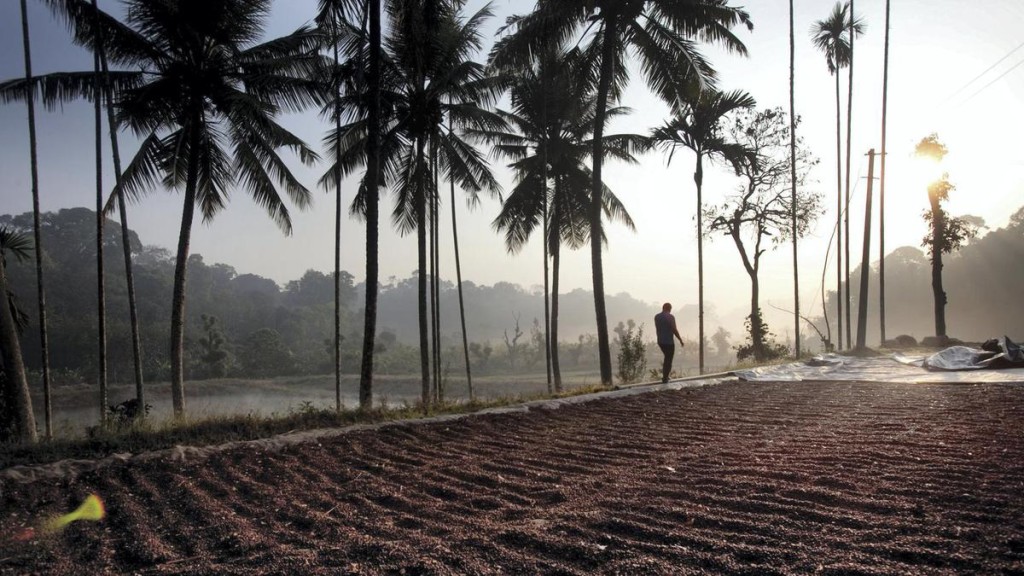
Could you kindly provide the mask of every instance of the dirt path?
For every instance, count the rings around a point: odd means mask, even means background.
[[[1024,572],[1024,386],[807,383],[734,384],[609,399],[522,414],[478,416],[454,422],[363,431],[270,454],[251,448],[224,452],[198,463],[162,462],[110,466],[72,481],[0,485],[0,573],[283,574],[558,574],[803,573],[848,574]],[[102,523],[76,523],[57,536],[20,542],[12,540],[37,519],[71,509],[90,491],[103,496],[110,515]]]

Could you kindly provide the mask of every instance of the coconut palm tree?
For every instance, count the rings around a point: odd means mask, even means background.
[[[50,379],[46,305],[42,260],[41,228],[40,213],[38,168],[34,99],[30,90],[26,99],[28,111],[31,187],[33,210],[33,232],[36,249],[35,256],[41,349],[41,358],[44,398],[45,438],[51,438],[53,433],[52,424],[51,386]],[[25,79],[28,83],[33,76],[32,70],[29,28],[26,0],[21,0],[20,5],[24,52]]]
[[[20,261],[26,260],[32,247],[26,235],[13,232],[4,227],[0,229],[0,383],[2,387],[0,391],[0,428],[0,438],[6,438],[9,434],[14,438],[23,442],[35,442],[37,438],[34,416],[19,339],[17,322],[11,294],[8,287],[6,272],[7,254],[12,255]]]
[[[511,111],[498,111],[510,128],[502,131],[475,131],[470,134],[493,145],[492,155],[510,161],[517,182],[492,226],[505,233],[506,247],[510,253],[520,252],[539,225],[543,238],[542,242],[552,257],[552,287],[550,329],[552,368],[555,391],[561,391],[562,385],[557,349],[558,323],[558,294],[560,251],[562,243],[576,250],[589,240],[589,181],[591,177],[587,162],[593,147],[590,141],[596,107],[595,88],[589,76],[585,56],[575,49],[566,53],[547,49],[534,64],[511,77]],[[648,148],[649,142],[640,135],[607,135],[604,150],[607,155],[632,163],[636,162],[634,154]],[[606,218],[620,221],[633,231],[633,222],[616,196],[605,187],[603,212]],[[629,114],[629,109],[618,107],[608,110],[609,118]],[[549,184],[549,175],[554,184],[553,189]]]
[[[134,198],[160,181],[166,186],[185,190],[176,262],[171,323],[172,403],[176,417],[184,414],[184,326],[186,269],[194,214],[197,207],[209,221],[225,206],[227,187],[239,186],[267,211],[286,234],[291,232],[291,218],[278,190],[279,186],[301,209],[310,205],[309,191],[297,181],[278,154],[278,148],[289,148],[307,165],[318,157],[305,143],[279,125],[274,118],[280,111],[299,111],[319,100],[313,75],[318,34],[306,27],[286,36],[256,45],[270,8],[270,0],[224,0],[215,4],[194,0],[170,3],[128,0],[126,24],[77,0],[64,0],[78,14],[71,22],[76,41],[95,51],[100,35],[110,63],[134,70],[117,74],[129,86],[118,91],[118,119],[143,138],[140,149],[124,173],[120,192]],[[70,78],[61,89],[85,94],[82,85]]]
[[[694,89],[687,98],[679,103],[672,118],[660,127],[653,130],[651,136],[654,142],[669,150],[669,163],[677,147],[682,147],[693,151],[696,156],[694,178],[697,194],[698,295],[699,365],[700,373],[704,373],[705,340],[704,331],[703,228],[702,224],[703,208],[702,190],[705,158],[710,162],[724,161],[735,166],[749,156],[749,151],[744,147],[723,137],[721,124],[726,117],[736,111],[753,108],[757,103],[750,95],[742,91],[722,92],[713,89],[701,90]]]
[[[517,23],[516,40],[508,42],[495,59],[499,66],[528,62],[531,55],[553,39],[560,41],[568,38],[581,29],[587,30],[599,55],[597,61],[597,107],[594,118],[590,208],[592,267],[601,379],[606,386],[612,383],[611,355],[604,298],[601,228],[603,183],[602,174],[604,128],[609,101],[628,79],[624,61],[628,51],[638,58],[647,84],[671,106],[683,100],[683,88],[695,84],[705,88],[713,84],[716,75],[710,64],[698,50],[695,40],[717,43],[733,53],[746,54],[746,48],[731,29],[738,24],[752,25],[746,11],[729,6],[728,0],[596,0],[586,2],[567,2],[559,0],[539,0],[535,12]]]
[[[368,60],[368,74],[366,134],[366,173],[368,177],[364,178],[363,193],[364,216],[366,223],[366,288],[365,292],[363,346],[361,358],[359,398],[361,410],[372,409],[372,387],[379,277],[379,176],[380,172],[381,96],[382,87],[381,62],[382,51],[381,36],[381,15],[380,0],[367,0],[367,18],[369,22]]]
[[[843,337],[843,301],[842,296],[843,274],[842,235],[841,222],[844,210],[842,188],[843,181],[842,176],[841,114],[839,70],[849,65],[850,57],[850,46],[848,34],[849,5],[837,2],[828,18],[816,22],[812,27],[812,37],[815,47],[824,53],[829,72],[836,77],[836,99],[837,201],[836,229],[837,241],[837,326],[838,338],[837,349],[842,349]]]
[[[397,0],[391,7],[392,21],[398,23],[389,43],[400,75],[403,95],[396,111],[399,128],[410,145],[399,161],[401,169],[396,185],[397,201],[393,217],[400,230],[416,229],[421,263],[419,277],[423,294],[426,287],[425,246],[426,218],[437,201],[425,152],[428,145],[434,143],[439,169],[471,194],[485,189],[496,195],[501,190],[482,155],[463,140],[457,132],[445,129],[445,118],[451,118],[455,129],[498,127],[502,125],[499,118],[485,109],[497,98],[501,87],[500,79],[487,75],[485,66],[471,60],[482,47],[481,25],[493,15],[489,4],[463,21],[461,14],[465,1],[447,1]],[[425,298],[421,294],[421,358],[424,380],[429,378],[425,332],[426,322]],[[425,399],[429,400],[429,391],[425,389]]]
[[[500,93],[501,79],[488,76],[483,65],[471,60],[482,44],[481,24],[492,15],[489,5],[464,20],[460,14],[464,1],[393,0],[386,5],[392,27],[385,46],[381,93],[386,110],[382,117],[379,183],[396,191],[396,205],[391,217],[401,233],[417,232],[422,398],[424,405],[430,403],[430,357],[427,326],[427,217],[436,195],[428,152],[431,145],[436,147],[438,169],[470,194],[485,190],[496,194],[500,189],[483,155],[464,140],[458,131],[471,127],[490,128],[502,126],[501,118],[485,109]],[[359,102],[359,93],[344,96],[353,104],[345,113],[352,120],[328,138],[341,140],[340,170],[349,174],[366,162],[367,136],[366,107]],[[361,213],[366,205],[361,191],[352,210]],[[453,129],[446,129],[446,119],[450,120]],[[358,69],[353,69],[353,77],[360,76]]]

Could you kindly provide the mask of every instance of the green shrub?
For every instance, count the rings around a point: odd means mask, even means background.
[[[627,384],[639,381],[643,376],[646,369],[646,347],[643,340],[643,326],[637,327],[633,320],[629,320],[625,326],[621,321],[615,329],[618,339],[619,348],[618,355],[618,376],[621,382]]]

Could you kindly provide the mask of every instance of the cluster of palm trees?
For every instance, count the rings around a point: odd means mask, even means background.
[[[472,205],[481,193],[502,194],[486,155],[475,145],[488,144],[493,158],[509,163],[516,181],[493,225],[503,233],[508,251],[522,250],[534,231],[541,232],[545,283],[545,328],[549,389],[562,389],[557,351],[560,248],[590,245],[601,382],[613,382],[601,260],[606,220],[633,227],[628,212],[602,179],[605,159],[636,162],[636,155],[660,144],[671,151],[680,146],[696,153],[700,368],[704,371],[702,184],[704,161],[749,162],[749,151],[722,138],[720,122],[729,114],[755,105],[748,94],[717,90],[715,69],[699,50],[704,42],[743,56],[747,50],[733,30],[753,27],[748,13],[724,0],[592,0],[581,2],[538,0],[532,13],[510,18],[485,64],[474,60],[483,46],[482,24],[493,15],[489,6],[466,16],[462,0],[320,0],[312,23],[280,38],[260,42],[272,0],[126,0],[123,22],[100,9],[96,0],[44,0],[69,25],[75,42],[95,53],[95,70],[33,77],[26,34],[26,77],[0,84],[0,101],[33,103],[38,99],[49,108],[76,97],[96,102],[98,136],[101,108],[106,107],[115,169],[113,192],[104,201],[102,180],[97,175],[99,222],[116,208],[127,232],[125,204],[159,187],[183,192],[171,325],[173,413],[184,415],[185,287],[191,230],[197,209],[207,221],[225,207],[229,190],[242,189],[264,208],[285,233],[292,231],[289,202],[300,209],[311,206],[312,194],[294,175],[280,154],[287,149],[308,166],[320,161],[318,153],[277,121],[282,113],[317,108],[330,124],[324,135],[327,167],[319,184],[336,195],[335,278],[340,277],[343,178],[358,177],[358,191],[349,212],[366,222],[366,302],[359,406],[371,407],[378,279],[380,198],[384,190],[394,193],[393,223],[401,234],[416,234],[419,277],[419,331],[424,405],[440,398],[438,299],[440,178],[449,182],[459,288],[461,275],[454,215],[455,187],[465,191]],[[630,111],[617,103],[633,69],[639,70],[648,86],[670,107],[672,117],[649,136],[604,133],[607,121]],[[117,137],[128,130],[141,142],[136,155],[121,170]],[[841,33],[837,44],[827,44],[831,70],[845,63]],[[340,409],[340,356],[336,356],[337,401]],[[503,94],[510,95],[508,110],[494,109]],[[136,372],[139,401],[144,404],[141,372]],[[125,242],[125,257],[131,283],[130,243]],[[340,318],[336,315],[335,350],[340,339]],[[45,322],[41,276],[40,319]],[[467,381],[474,394],[468,360]]]

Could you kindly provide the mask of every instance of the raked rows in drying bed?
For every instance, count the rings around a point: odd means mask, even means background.
[[[451,422],[385,427],[272,451],[252,447],[221,452],[199,462],[158,461],[111,465],[70,480],[3,485],[0,534],[20,534],[40,517],[66,510],[91,491],[105,498],[109,514],[101,523],[76,523],[54,537],[0,543],[0,573],[278,573],[455,574],[540,573],[901,573],[1024,572],[1024,386],[818,383],[771,384],[734,383],[608,399],[524,413],[476,416]]]

